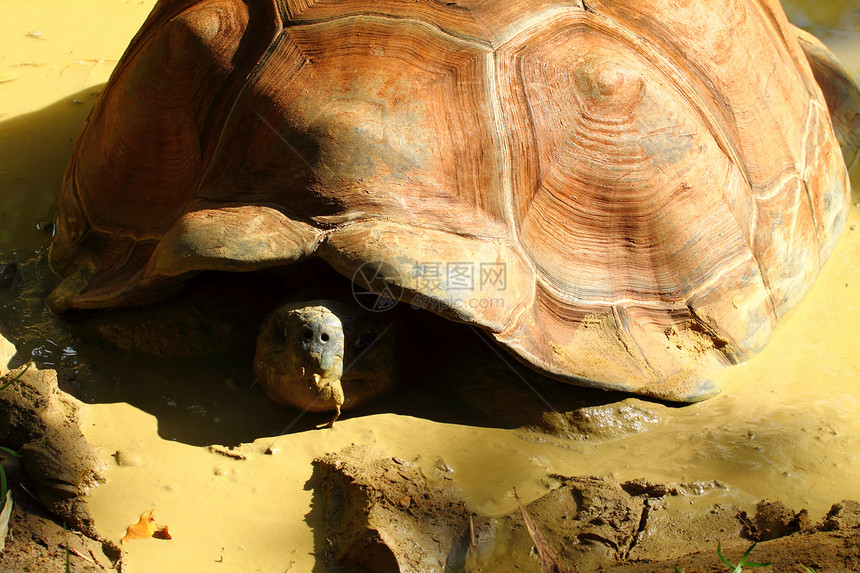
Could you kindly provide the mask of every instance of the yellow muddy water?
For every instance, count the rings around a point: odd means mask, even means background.
[[[157,521],[170,526],[172,541],[147,540],[127,543],[129,571],[285,571],[325,571],[318,558],[326,548],[318,528],[322,513],[309,488],[313,458],[356,442],[375,445],[398,457],[433,465],[443,458],[479,513],[495,516],[514,510],[513,487],[528,501],[544,492],[551,474],[589,474],[679,482],[718,479],[729,486],[725,500],[748,506],[761,498],[780,499],[797,509],[808,507],[814,521],[840,498],[860,499],[860,355],[860,207],[852,207],[848,230],[812,292],[777,333],[772,343],[747,365],[724,373],[724,393],[706,402],[682,408],[654,406],[660,421],[642,432],[602,441],[573,441],[530,432],[451,423],[391,413],[349,417],[327,431],[302,431],[274,438],[264,437],[240,447],[247,459],[237,460],[213,451],[162,437],[164,419],[125,403],[103,403],[86,406],[86,433],[108,461],[107,484],[94,490],[88,501],[103,533],[118,540],[143,511],[154,507]],[[0,247],[33,250],[49,241],[41,223],[52,220],[54,200],[71,146],[103,82],[154,2],[110,0],[0,0],[0,229]],[[825,40],[860,77],[860,16],[857,1],[783,2],[792,20]],[[119,450],[130,463],[120,465],[110,456]],[[284,427],[296,413],[285,410]],[[273,455],[263,453],[271,446],[279,452]]]

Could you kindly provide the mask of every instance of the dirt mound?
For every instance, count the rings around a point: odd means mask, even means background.
[[[471,514],[467,508],[464,494],[446,473],[443,464],[429,477],[413,463],[387,456],[379,450],[361,445],[353,445],[336,454],[326,455],[315,462],[321,478],[321,487],[329,547],[325,557],[332,565],[354,571],[357,567],[376,572],[401,571],[437,571],[462,570],[469,541]]]
[[[727,570],[715,551],[719,542],[724,556],[736,562],[752,542],[761,540],[749,560],[773,562],[775,571],[802,571],[802,565],[819,572],[860,570],[860,504],[849,500],[836,505],[819,525],[811,526],[805,511],[795,512],[780,502],[761,501],[752,517],[731,504],[718,503],[728,488],[718,482],[683,484],[655,484],[640,480],[621,483],[594,476],[557,476],[557,484],[548,494],[524,506],[539,532],[561,562],[578,571],[671,571],[676,566],[687,573]],[[474,516],[460,487],[441,469],[431,471],[369,447],[355,445],[316,460],[321,479],[317,499],[324,507],[328,564],[349,570],[422,572],[443,571],[487,572],[508,570],[541,571],[540,555],[521,511],[497,518]]]
[[[58,388],[56,372],[52,370],[41,371],[27,365],[0,377],[0,385],[10,382],[0,393],[0,443],[20,454],[23,468],[40,503],[71,526],[97,539],[98,535],[82,496],[90,489],[104,481],[101,473],[104,465],[97,453],[86,441],[80,429],[80,402]]]

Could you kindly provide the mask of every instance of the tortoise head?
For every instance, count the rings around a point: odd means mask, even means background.
[[[271,398],[278,402],[313,412],[335,411],[330,426],[343,410],[354,408],[392,388],[397,380],[396,342],[391,327],[395,321],[386,322],[374,313],[357,306],[331,300],[315,300],[284,304],[275,310],[265,319],[258,338],[254,366],[256,375]]]
[[[344,354],[344,332],[342,322],[336,314],[318,301],[287,304],[277,309],[266,319],[260,332],[254,364],[257,377],[262,381],[269,396],[275,401],[311,411],[339,411],[344,402],[344,396],[341,384]]]

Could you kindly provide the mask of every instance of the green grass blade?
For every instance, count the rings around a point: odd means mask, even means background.
[[[721,544],[722,543],[718,542],[717,554],[721,561],[727,565],[734,573],[738,573],[736,566],[730,562],[727,558],[722,555],[721,548]]]
[[[22,457],[22,455],[14,450],[10,448],[4,446],[0,446],[0,451],[1,451],[18,458]]]
[[[752,568],[773,566],[771,562],[765,562],[761,563],[753,562],[748,562],[747,558],[753,549],[756,547],[757,543],[753,543],[747,550],[743,555],[738,565],[738,571],[740,571],[742,567],[748,567]]]
[[[13,378],[5,383],[0,387],[0,391],[4,390],[15,382],[23,376],[23,375],[29,368],[33,363],[31,359],[26,365],[24,369]]]

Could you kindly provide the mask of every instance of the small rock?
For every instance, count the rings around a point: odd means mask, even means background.
[[[214,453],[233,459],[241,461],[248,459],[246,455],[242,453],[234,451],[231,449],[223,446],[217,445],[210,445],[208,448],[210,452]]]
[[[140,455],[134,452],[123,450],[117,450],[113,456],[115,459],[118,466],[135,467],[143,465],[143,461]]]
[[[439,470],[446,473],[452,473],[454,470],[449,466],[445,460],[440,458],[436,461],[435,467]]]
[[[47,234],[52,236],[54,232],[54,224],[49,221],[42,221],[36,224],[36,229]],[[72,101],[78,103],[82,103],[76,97]]]
[[[641,478],[628,481],[619,484],[622,489],[631,496],[642,496],[656,498],[664,497],[670,495],[675,496],[683,493],[677,486],[670,484],[655,484]]]

